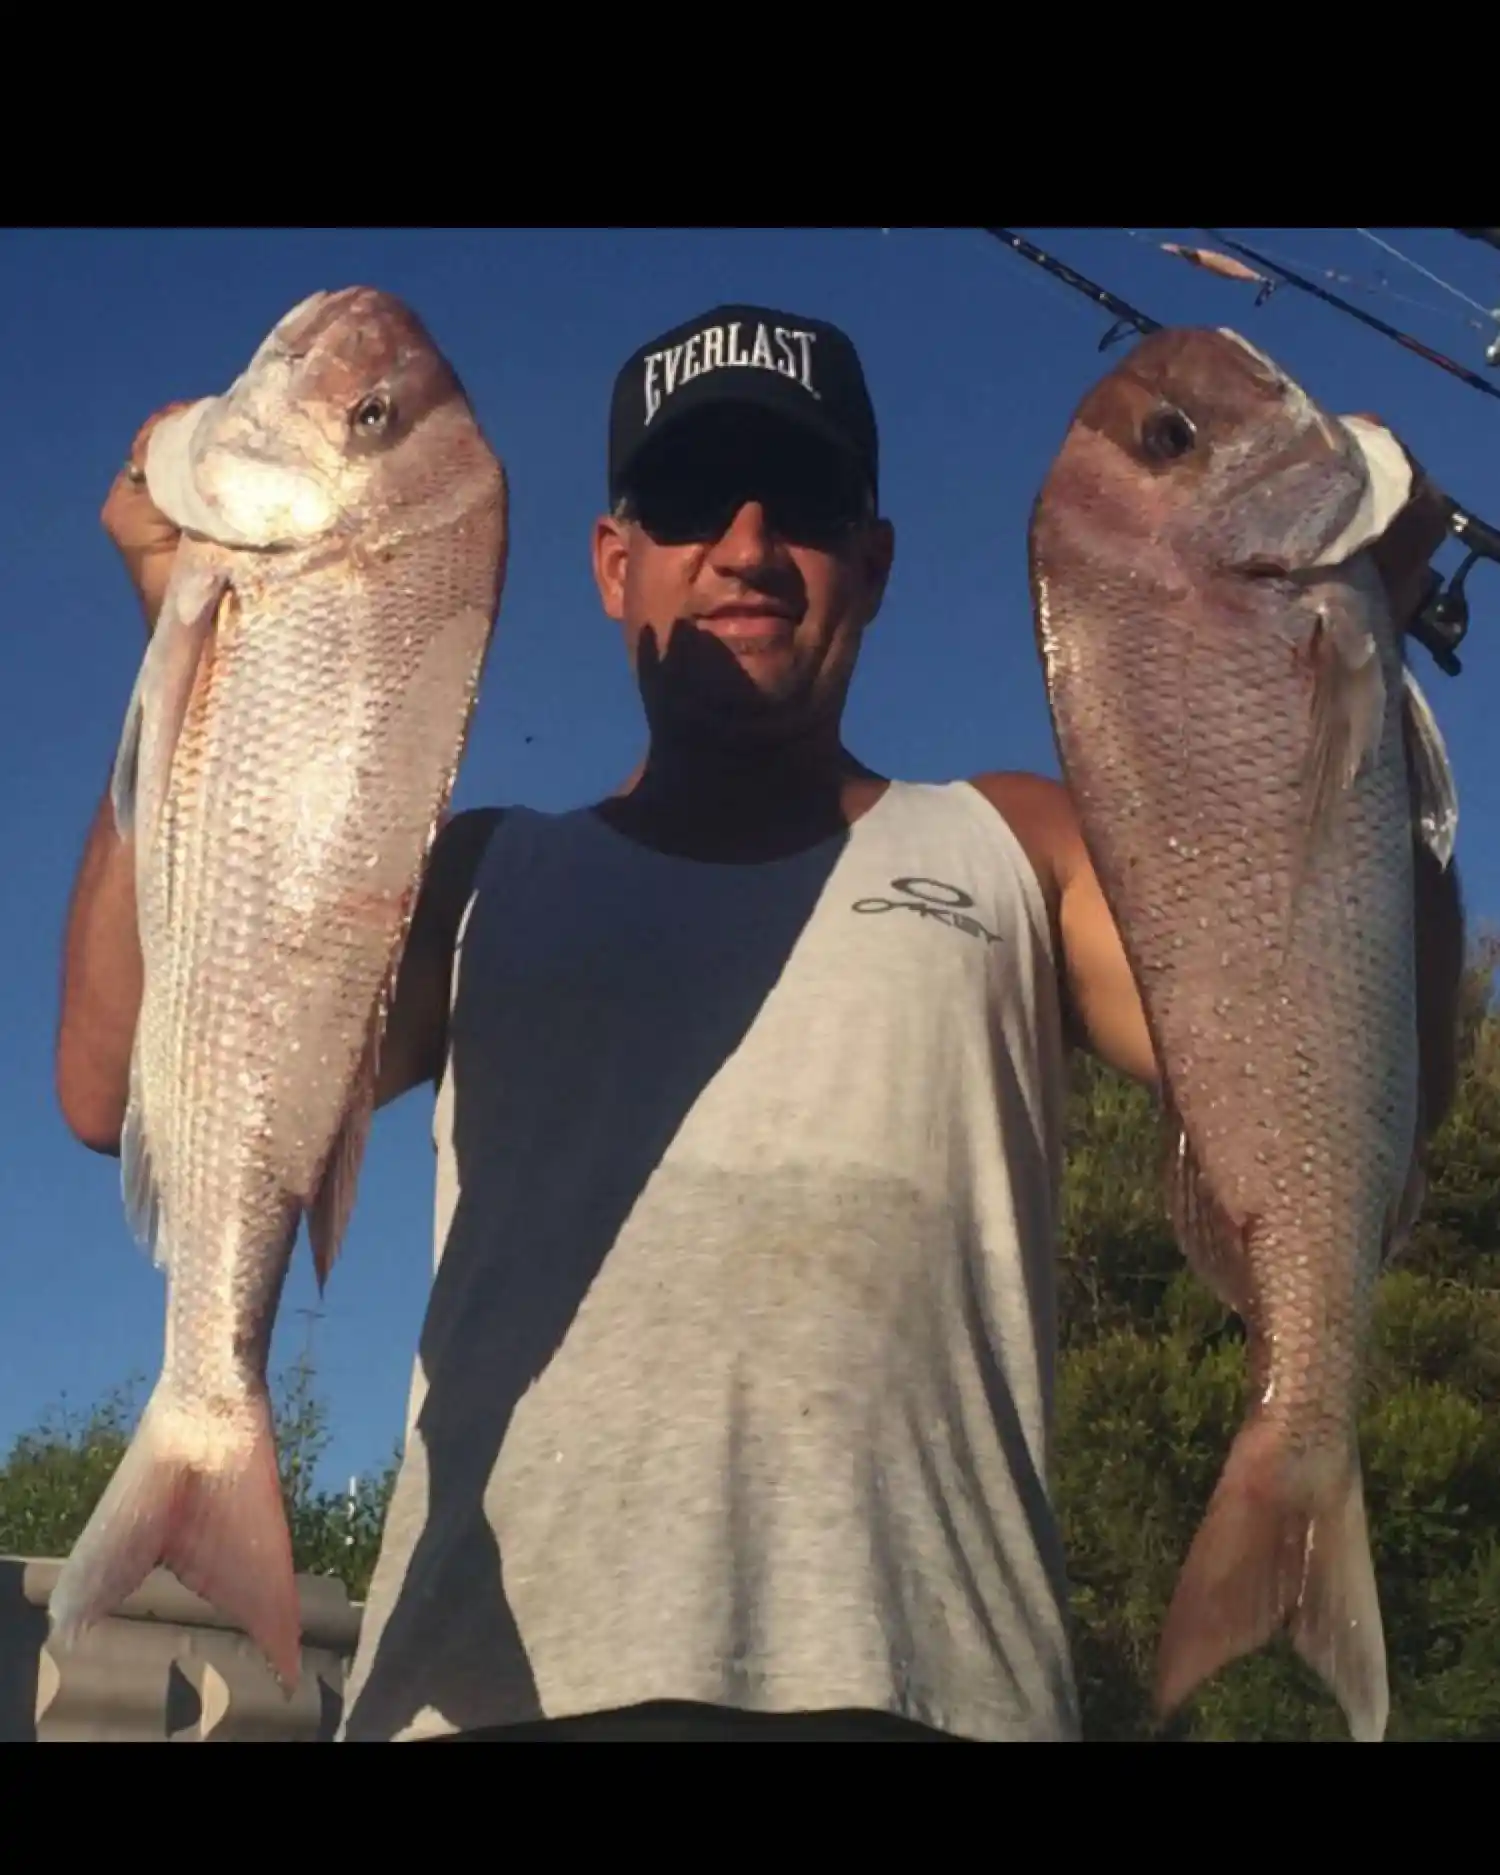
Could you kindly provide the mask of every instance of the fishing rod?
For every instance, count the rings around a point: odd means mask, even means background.
[[[1221,231],[1205,228],[1204,232],[1218,243],[1238,253],[1256,267],[1267,269],[1287,282],[1356,319],[1486,395],[1500,399],[1500,389],[1452,358],[1428,346],[1407,333],[1287,268],[1258,254],[1252,249],[1225,236]]]
[[[1469,573],[1480,558],[1500,564],[1500,532],[1439,491],[1434,491],[1444,508],[1449,533],[1468,549],[1465,560],[1450,581],[1435,569],[1430,569],[1428,596],[1407,631],[1428,650],[1438,668],[1453,677],[1463,669],[1455,653],[1467,634],[1470,617],[1465,585]],[[1112,314],[1115,322],[1099,342],[1098,350],[1105,351],[1131,328],[1144,336],[1164,329],[1163,324],[1007,228],[987,228],[983,231]],[[1308,283],[1308,290],[1371,324],[1368,316]],[[1264,263],[1298,284],[1306,284],[1269,263]],[[1424,356],[1434,356],[1412,340],[1410,346]],[[1485,391],[1500,395],[1482,380],[1476,380]],[[1464,367],[1454,367],[1462,376]]]

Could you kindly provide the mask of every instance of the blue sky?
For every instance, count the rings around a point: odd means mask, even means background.
[[[881,426],[884,504],[899,532],[895,576],[854,685],[848,735],[862,759],[906,779],[935,780],[1000,765],[1058,772],[1030,622],[1024,546],[1028,507],[1079,397],[1113,357],[1096,351],[1110,319],[978,230],[7,231],[0,235],[0,371],[12,424],[0,511],[0,689],[10,713],[0,748],[0,796],[11,930],[0,999],[8,1071],[0,1095],[0,1214],[6,1234],[0,1323],[0,1447],[61,1402],[81,1409],[130,1375],[155,1376],[162,1338],[163,1282],[128,1236],[116,1165],[71,1141],[54,1105],[51,1064],[62,922],[82,839],[109,767],[145,637],[126,580],[96,517],[137,425],[162,402],[222,391],[275,320],[309,291],[365,282],[408,297],[453,359],[511,476],[513,540],[498,636],[455,801],[578,805],[614,787],[642,752],[641,718],[615,628],[601,616],[588,565],[588,531],[602,500],[607,407],[615,369],[643,340],[719,302],[757,302],[841,323],[862,350]],[[1393,425],[1448,490],[1500,525],[1500,406],[1289,287],[1256,311],[1250,290],[1196,272],[1152,245],[1195,230],[1025,230],[1026,236],[1168,323],[1236,324],[1335,410],[1372,410]],[[419,1092],[378,1117],[350,1235],[313,1334],[320,1381],[334,1418],[327,1482],[380,1465],[399,1436],[431,1267],[431,1095]],[[1459,849],[1474,914],[1489,921],[1500,908],[1496,764],[1483,752],[1500,704],[1500,571],[1480,567],[1470,581],[1475,617],[1462,677],[1449,681],[1418,651],[1415,663],[1443,722],[1463,795]],[[1469,309],[1350,230],[1229,230],[1301,270],[1331,267],[1390,284],[1384,297],[1353,297],[1483,372],[1483,338],[1463,323]],[[1442,230],[1378,231],[1486,307],[1500,303],[1500,253]],[[317,1298],[304,1243],[288,1286],[272,1361],[297,1353]]]

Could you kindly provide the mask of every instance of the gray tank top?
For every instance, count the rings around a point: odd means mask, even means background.
[[[346,1699],[346,1738],[391,1740],[670,1699],[768,1711],[868,1707],[980,1740],[1060,1740],[1079,1735],[1062,1562],[1046,1491],[1064,1058],[1048,919],[1035,876],[1005,821],[972,786],[894,784],[847,833],[791,860],[749,865],[699,863],[644,850],[587,812],[508,812],[483,859],[455,958],[450,1056],[437,1096],[436,1270],[414,1375],[405,1449]]]

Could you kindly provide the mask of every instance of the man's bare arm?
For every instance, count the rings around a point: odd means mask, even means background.
[[[1127,1077],[1152,1087],[1158,1083],[1158,1068],[1142,1002],[1116,924],[1095,874],[1070,794],[1060,782],[1025,773],[994,773],[976,777],[974,783],[1001,813],[1028,854],[1047,902],[1059,950],[1060,986],[1071,1041]]]
[[[68,910],[54,1066],[56,1095],[69,1130],[94,1151],[117,1154],[128,1090],[129,1062],[141,998],[142,970],[137,934],[133,845],[120,839],[106,785],[85,843]],[[180,402],[155,413],[136,434],[127,463],[113,481],[99,519],[119,552],[143,612],[148,635],[154,629],[169,582],[178,539],[177,532],[151,502],[140,474],[151,429]]]

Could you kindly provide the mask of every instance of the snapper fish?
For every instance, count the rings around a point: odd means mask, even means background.
[[[430,846],[449,803],[502,595],[508,533],[507,479],[453,370],[413,312],[386,292],[357,288],[309,296],[278,323],[228,392],[167,414],[150,434],[144,470],[152,501],[183,531],[167,594],[131,698],[111,785],[116,824],[133,842],[144,983],[120,1156],[127,1217],[167,1279],[165,1350],[159,1376],[130,1447],[62,1571],[50,1600],[53,1643],[65,1650],[163,1565],[253,1639],[290,1696],[300,1676],[301,1622],[266,1374],[273,1324],[303,1218],[321,1286],[342,1245],[366,1145],[387,1011]]]
[[[1413,497],[1413,467],[1394,437],[1371,420],[1328,416],[1275,364],[1232,332],[1176,329],[1151,334],[1082,399],[1034,506],[1028,542],[1037,639],[1062,767],[1141,993],[1159,1065],[1174,1229],[1189,1263],[1245,1325],[1253,1397],[1180,1575],[1160,1642],[1156,1705],[1167,1716],[1210,1677],[1283,1631],[1337,1699],[1356,1740],[1382,1739],[1389,1714],[1387,1664],[1357,1435],[1359,1389],[1377,1276],[1411,1231],[1423,1197],[1423,1143],[1448,1101],[1464,932],[1453,855],[1458,800],[1441,733],[1412,672],[1371,550]]]

